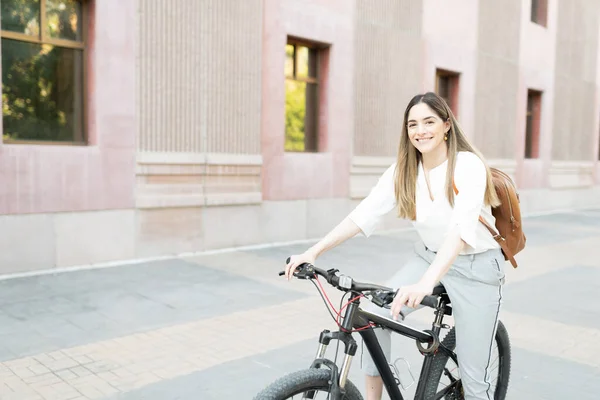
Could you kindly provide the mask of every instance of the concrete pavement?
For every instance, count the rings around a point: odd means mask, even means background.
[[[251,399],[256,392],[282,374],[307,367],[314,356],[320,330],[335,327],[314,287],[308,282],[287,282],[276,275],[288,255],[302,250],[308,245],[292,245],[265,249],[241,251],[140,264],[0,281],[0,399],[126,399]],[[518,257],[520,267],[516,270],[506,263],[507,281],[501,318],[509,330],[514,360],[508,399],[597,399],[600,392],[600,308],[596,299],[600,289],[600,209],[527,218],[524,222],[529,245]],[[322,257],[317,265],[328,268],[335,267],[358,279],[383,283],[407,258],[417,235],[411,230],[353,239]],[[394,356],[403,355],[410,363],[413,374],[418,377],[420,357],[413,344],[400,338],[394,342]],[[412,315],[410,322],[424,329],[432,318],[431,311],[424,310]],[[349,378],[362,390],[364,385],[357,356]],[[339,300],[339,294],[328,288],[331,299]],[[328,352],[333,357],[335,347]]]

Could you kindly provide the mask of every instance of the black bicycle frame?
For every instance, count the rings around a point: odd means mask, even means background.
[[[428,382],[433,355],[438,351],[444,351],[458,364],[455,353],[439,343],[439,334],[441,330],[444,314],[451,314],[451,310],[447,304],[447,300],[443,295],[435,312],[435,317],[431,330],[427,331],[418,330],[404,324],[364,310],[359,307],[359,300],[352,302],[347,308],[341,330],[337,332],[322,331],[319,341],[321,345],[318,352],[317,357],[313,363],[313,368],[324,364],[332,370],[332,398],[342,398],[343,387],[339,387],[338,383],[339,373],[336,366],[331,361],[323,359],[324,352],[331,339],[336,339],[345,343],[345,358],[341,373],[347,373],[346,363],[354,356],[357,348],[356,343],[349,332],[352,328],[357,329],[363,328],[373,322],[380,326],[416,341],[420,351],[425,356],[415,395],[415,399],[419,400],[423,398],[426,384]],[[390,367],[372,328],[358,330],[379,372],[391,400],[404,400]],[[458,381],[452,384],[435,397],[440,399],[453,388]],[[344,384],[347,376],[343,376],[340,380]],[[353,292],[352,297],[361,295]],[[427,343],[427,347],[422,346]]]

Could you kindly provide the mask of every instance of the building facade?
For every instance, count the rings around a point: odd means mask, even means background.
[[[0,146],[0,274],[14,273],[320,237],[347,215],[373,186],[382,172],[394,161],[406,103],[417,93],[436,91],[446,98],[467,134],[491,163],[509,173],[518,185],[523,213],[600,205],[600,1],[596,0],[456,0],[451,2],[435,0],[113,0],[53,1],[1,0],[2,142]],[[409,226],[391,215],[382,224],[382,229]]]

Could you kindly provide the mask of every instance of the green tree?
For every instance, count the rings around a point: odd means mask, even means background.
[[[75,50],[3,38],[2,43],[2,108],[4,137],[13,139],[67,141],[74,139],[74,90],[80,90],[81,84],[75,84]],[[2,29],[38,36],[39,32],[39,0],[1,0]],[[77,26],[71,23],[73,14],[79,13],[74,1],[48,1],[47,15],[57,22],[48,24],[50,37],[75,38]]]
[[[285,106],[286,120],[286,132],[285,151],[305,151],[305,124],[306,102],[306,84],[298,81],[286,80],[286,102]]]

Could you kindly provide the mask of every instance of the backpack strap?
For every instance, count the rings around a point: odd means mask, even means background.
[[[518,267],[515,259],[513,255],[508,248],[504,237],[502,237],[498,231],[490,226],[483,218],[480,214],[479,220],[488,230],[492,236],[500,246],[506,257],[514,268]],[[458,194],[458,190],[453,179],[453,188],[456,195]]]

